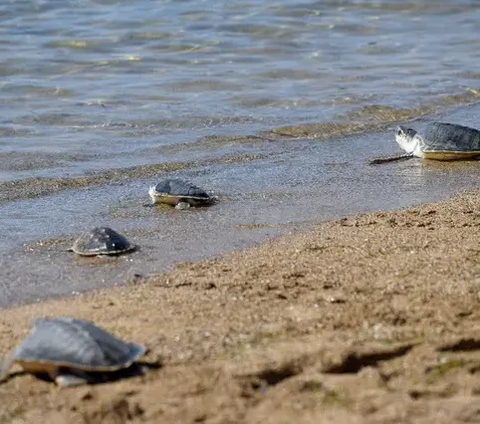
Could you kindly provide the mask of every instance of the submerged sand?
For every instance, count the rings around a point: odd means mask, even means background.
[[[49,301],[0,311],[0,343],[2,354],[10,350],[26,335],[33,318],[44,316],[70,316],[91,320],[125,339],[144,344],[151,350],[145,358],[151,369],[144,375],[93,386],[64,388],[16,371],[0,387],[0,422],[29,423],[285,423],[447,423],[480,421],[480,269],[480,190],[459,195],[452,200],[393,212],[366,214],[317,225],[312,232],[286,236],[248,250],[201,263],[179,265],[173,270],[156,276],[129,281],[125,286],[65,299]]]

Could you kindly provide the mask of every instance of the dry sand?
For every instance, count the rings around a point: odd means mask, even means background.
[[[197,264],[180,264],[170,272],[136,281],[119,288],[0,311],[1,353],[6,353],[25,336],[34,317],[64,315],[92,320],[123,338],[147,345],[151,349],[144,361],[151,366],[145,375],[92,386],[64,388],[12,369],[11,377],[0,386],[0,422],[22,423],[312,423],[431,423],[480,422],[480,190],[460,195],[453,200],[389,213],[367,214],[318,225],[312,232],[287,236],[246,251]]]

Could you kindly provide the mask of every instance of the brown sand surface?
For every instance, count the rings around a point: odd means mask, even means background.
[[[0,311],[0,351],[5,354],[26,335],[34,318],[44,316],[70,316],[89,319],[125,339],[145,344],[150,350],[144,359],[150,369],[142,376],[94,385],[64,389],[15,369],[0,387],[0,423],[29,423],[433,423],[480,422],[480,191],[473,191],[443,202],[388,213],[380,212],[319,224],[310,233],[292,234],[254,248],[198,264],[181,264],[167,273],[127,283],[124,287]]]

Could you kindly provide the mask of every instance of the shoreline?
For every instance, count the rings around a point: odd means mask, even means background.
[[[480,170],[476,161],[462,161],[458,163],[430,163],[413,160],[376,167],[366,165],[373,156],[389,155],[398,149],[390,131],[351,134],[361,128],[355,123],[370,122],[377,129],[400,118],[407,119],[410,112],[372,105],[341,125],[308,124],[303,126],[285,127],[256,136],[213,136],[192,144],[193,149],[207,142],[207,148],[231,145],[233,150],[247,143],[253,150],[200,163],[192,168],[186,164],[161,164],[114,170],[67,180],[35,180],[35,184],[15,184],[4,190],[4,197],[29,199],[0,203],[2,216],[6,225],[0,245],[0,266],[3,270],[4,281],[0,288],[0,306],[4,307],[99,289],[118,284],[138,274],[145,276],[168,269],[177,262],[199,260],[246,248],[307,223],[378,210],[391,210],[446,198],[463,189],[479,188]],[[144,208],[143,204],[148,201],[148,185],[158,181],[167,171],[169,177],[186,179],[205,189],[214,191],[222,201],[211,208],[179,215],[159,208]],[[108,226],[125,235],[142,249],[111,261],[83,260],[65,252],[79,234],[98,226]],[[459,97],[442,97],[436,115],[426,117],[416,109],[421,117],[414,127],[420,130],[427,120],[446,120],[474,126],[473,117],[480,108],[480,103],[448,109],[460,100],[471,100],[479,94],[471,92]],[[435,112],[431,105],[422,112]]]
[[[453,113],[457,110],[479,107],[480,103],[480,92],[473,88],[467,88],[464,92],[444,95],[435,100],[411,109],[399,109],[386,105],[367,105],[347,114],[338,116],[334,122],[313,122],[305,124],[289,125],[261,130],[253,134],[241,135],[210,135],[191,140],[176,146],[162,146],[150,149],[152,154],[164,153],[170,150],[175,153],[191,150],[201,152],[208,146],[214,146],[219,149],[226,146],[249,146],[302,139],[317,140],[326,140],[370,133],[383,132],[393,124],[403,124],[444,113]],[[37,176],[33,177],[0,181],[0,203],[40,198],[68,190],[92,187],[107,183],[120,184],[125,183],[126,179],[147,179],[157,175],[202,166],[218,164],[247,162],[269,156],[269,151],[255,149],[241,154],[235,150],[219,155],[214,149],[211,156],[204,157],[199,161],[185,158],[185,159],[159,163],[144,163],[133,166],[86,171],[82,174],[65,177],[44,177]]]
[[[272,156],[251,162],[202,167],[194,170],[173,172],[169,176],[188,180],[203,188],[214,191],[222,201],[210,208],[180,213],[168,209],[143,207],[148,198],[148,181],[127,179],[120,185],[104,185],[73,191],[64,191],[52,196],[2,205],[2,215],[8,224],[3,234],[0,259],[4,280],[0,288],[0,305],[5,306],[88,291],[122,283],[138,274],[145,276],[168,269],[175,263],[202,259],[253,246],[263,240],[307,223],[323,221],[356,213],[395,209],[447,198],[460,190],[479,187],[480,169],[477,161],[460,161],[456,163],[430,163],[414,160],[374,167],[365,165],[374,151],[378,156],[387,154],[394,149],[390,131],[354,137],[346,137],[327,143],[302,140],[286,143]],[[65,251],[79,234],[98,226],[108,226],[123,234],[138,246],[139,250],[112,260],[82,259]],[[454,120],[465,121],[463,109],[461,117]],[[367,141],[370,149],[364,148]]]
[[[480,363],[479,341],[475,333],[480,324],[478,283],[480,279],[478,232],[480,225],[480,189],[454,195],[453,199],[395,211],[368,213],[316,224],[312,231],[280,236],[254,247],[202,262],[178,264],[173,270],[129,282],[124,286],[0,310],[0,339],[3,355],[16,345],[30,328],[32,318],[44,316],[69,316],[88,319],[127,340],[147,345],[150,350],[145,360],[162,366],[149,372],[144,376],[101,385],[62,389],[28,375],[16,375],[0,386],[0,394],[5,401],[0,416],[0,422],[82,422],[292,422],[356,422],[360,423],[413,422],[462,422],[479,402],[476,370]]]

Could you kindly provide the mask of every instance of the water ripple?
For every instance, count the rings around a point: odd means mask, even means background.
[[[480,90],[476,82],[480,79],[471,62],[480,55],[480,43],[476,35],[480,28],[480,4],[472,1],[447,0],[389,1],[348,0],[305,1],[283,0],[237,0],[229,2],[217,0],[180,0],[119,2],[115,0],[35,1],[17,0],[0,3],[0,53],[1,152],[18,155],[35,150],[70,155],[61,168],[89,169],[89,158],[111,154],[115,145],[117,155],[129,154],[135,163],[135,155],[147,149],[181,143],[211,134],[248,134],[284,125],[319,123],[335,126],[338,116],[360,113],[375,105],[416,111],[418,104],[435,103],[439,97],[461,94],[467,89]],[[21,166],[50,166],[50,159],[35,162],[26,157]],[[5,167],[1,177],[8,179],[10,175]],[[86,157],[76,160],[79,148]],[[104,166],[116,166],[114,158]]]

